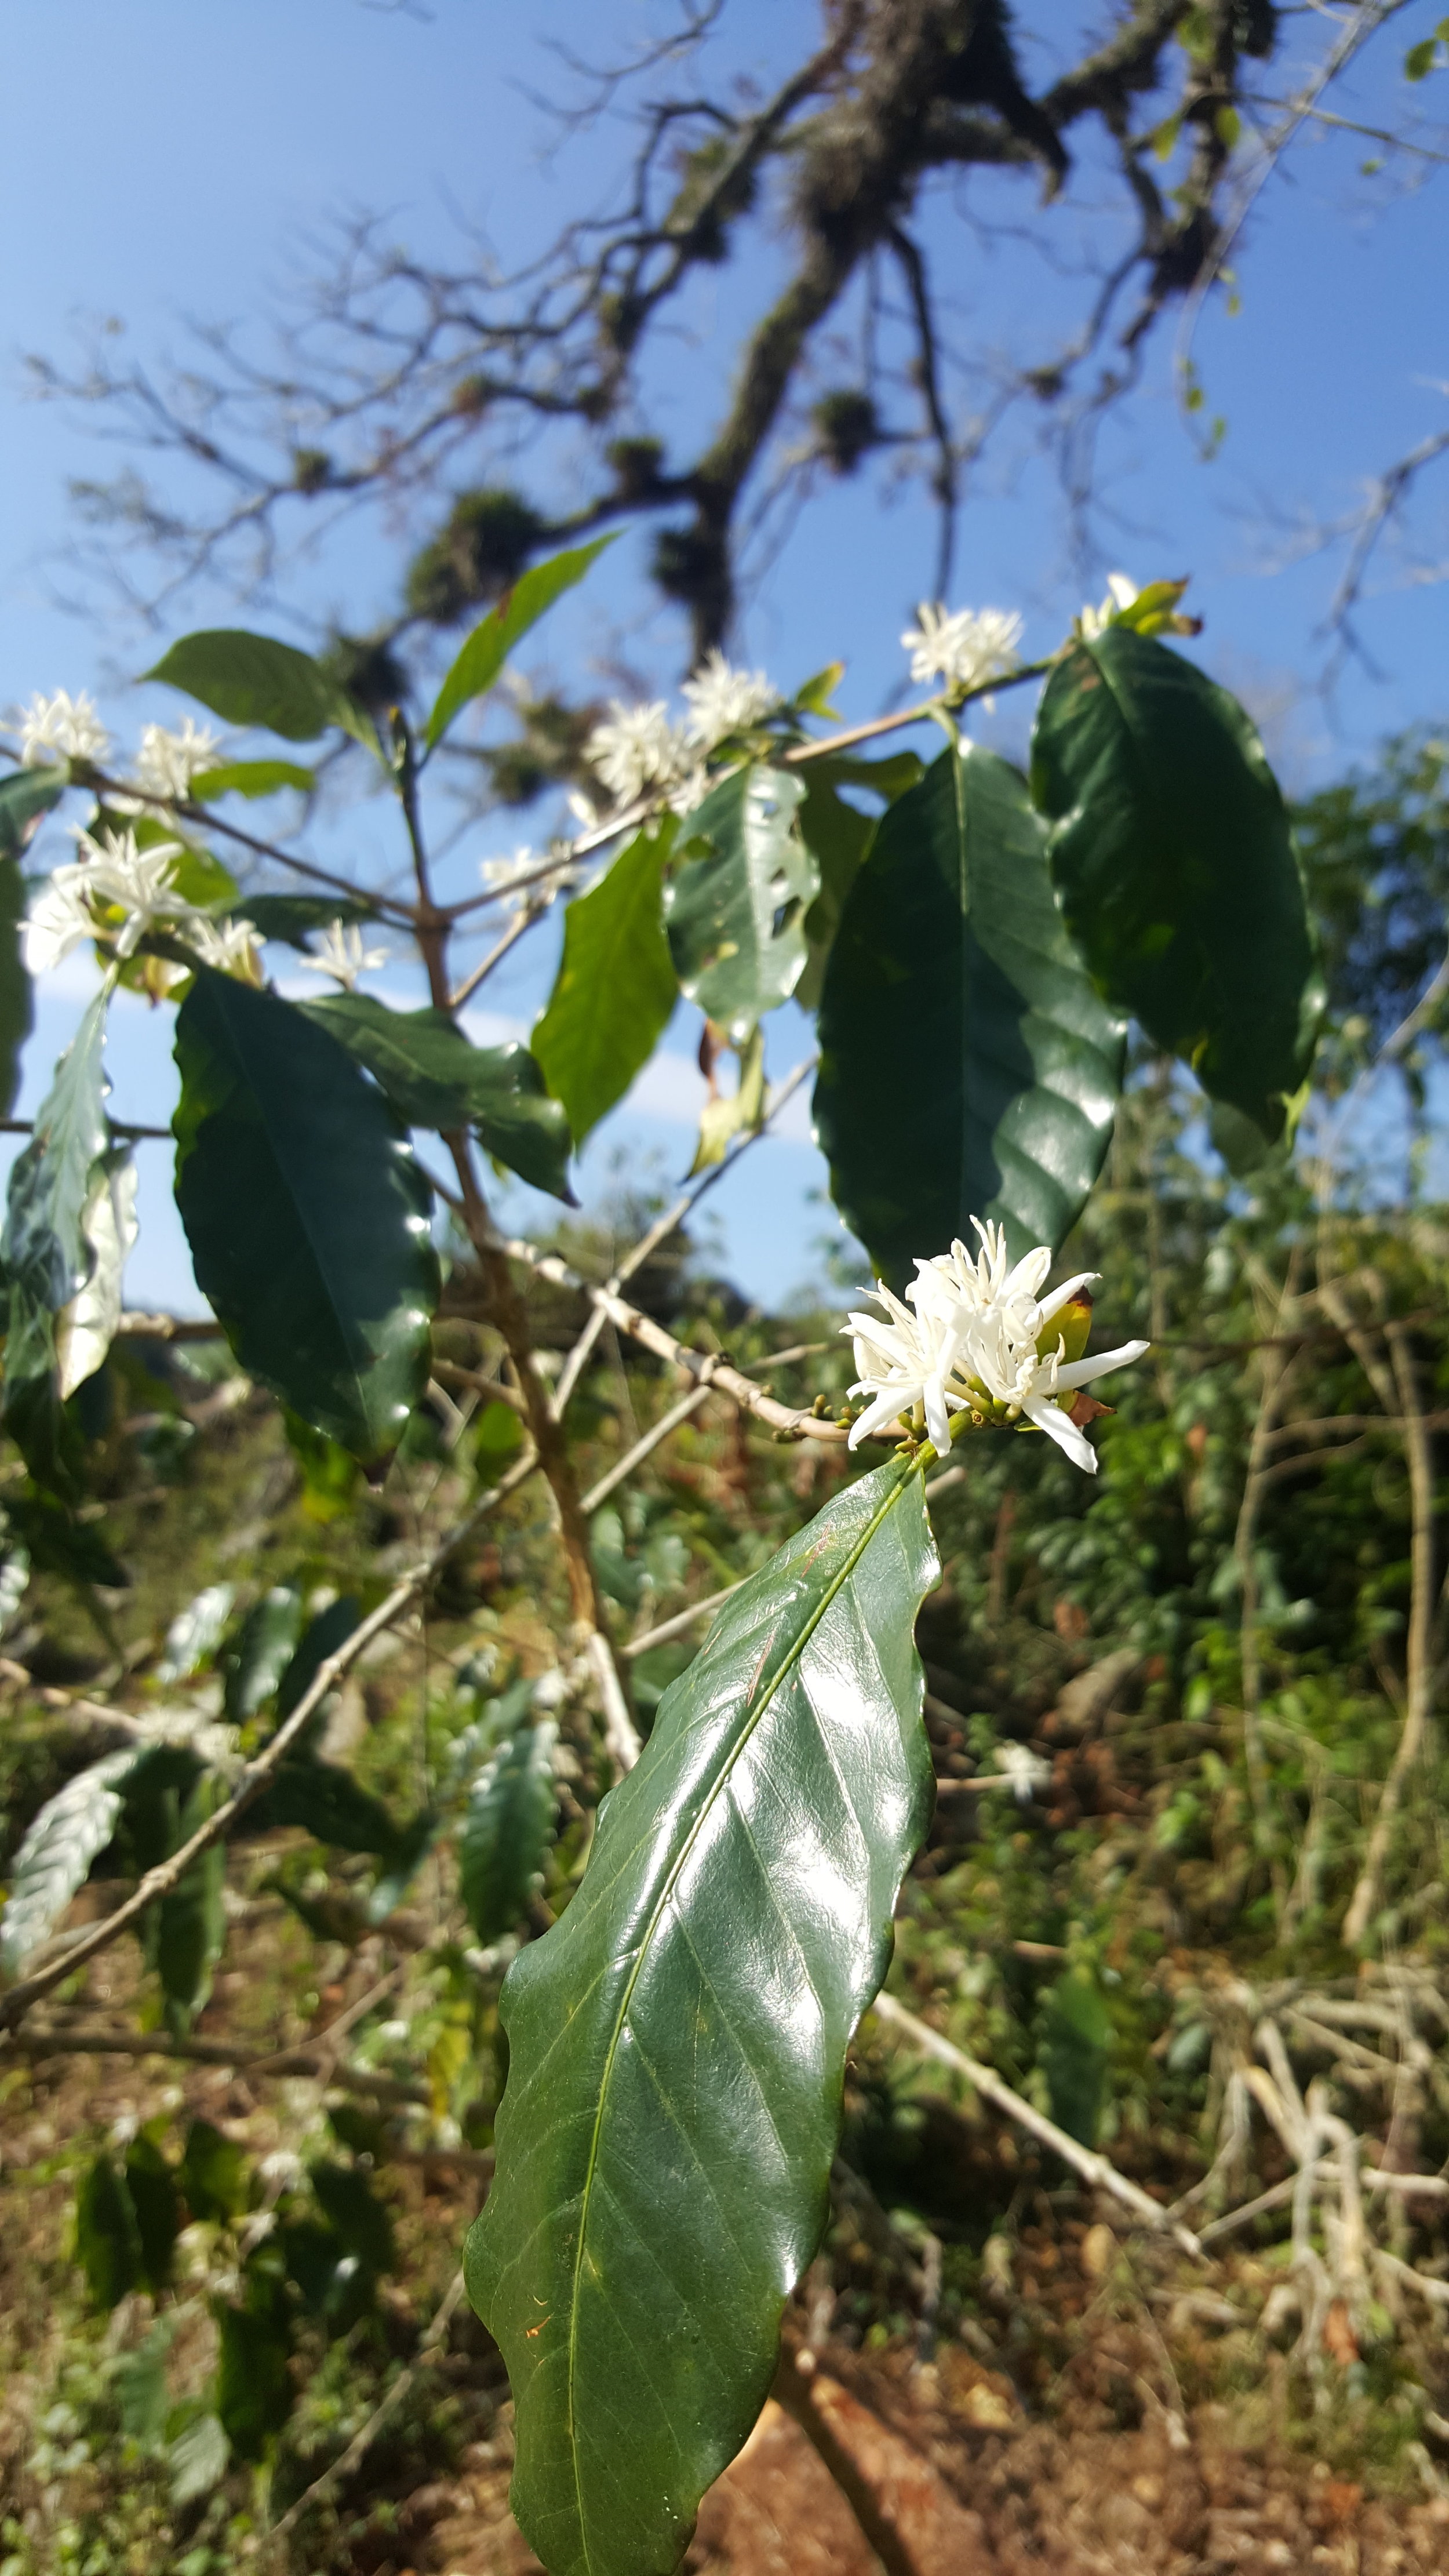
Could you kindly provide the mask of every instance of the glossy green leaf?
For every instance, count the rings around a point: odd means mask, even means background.
[[[666,1694],[641,1761],[604,1804],[584,1880],[556,1928],[521,1952],[503,1989],[510,2069],[496,2128],[496,2179],[467,2247],[468,2291],[507,2359],[515,2400],[514,2513],[553,2576],[667,2576],[683,2555],[700,2497],[742,2443],[770,2387],[784,2299],[815,2250],[825,2220],[849,2039],[886,1969],[897,1890],[930,1813],[931,1769],[912,1634],[918,1604],[936,1572],[918,1473],[893,1462],[851,1486],[728,1600],[694,1663]]]
[[[104,1364],[121,1319],[123,1271],[140,1232],[135,1212],[138,1175],[128,1146],[110,1146],[92,1165],[88,1193],[79,1226],[89,1258],[89,1276],[54,1319],[56,1391],[62,1404],[88,1382]]]
[[[516,643],[531,629],[558,598],[581,581],[599,555],[615,540],[608,535],[584,546],[561,553],[526,570],[467,639],[446,676],[428,720],[425,739],[428,750],[435,745],[462,706],[491,689]]]
[[[202,1292],[210,1301],[241,1364],[308,1421],[369,1465],[388,1457],[427,1381],[430,1316],[438,1295],[438,1265],[429,1234],[429,1190],[387,1104],[330,1035],[293,1004],[201,967],[177,1016],[176,1049],[182,1092],[173,1123],[178,1140],[176,1194]]]
[[[337,920],[346,925],[370,923],[376,919],[375,909],[363,900],[307,895],[270,895],[254,896],[249,894],[238,907],[263,939],[281,941],[307,952],[311,934],[325,931]]]
[[[523,1724],[501,1744],[479,1772],[470,1789],[458,1845],[459,1893],[479,1943],[490,1946],[519,1923],[536,1888],[554,1826],[557,1801],[552,1765],[557,1726],[547,1718],[534,1725]]]
[[[0,857],[16,860],[25,852],[43,815],[57,806],[69,783],[68,767],[63,765],[14,771],[0,779]]]
[[[252,1606],[221,1658],[224,1681],[224,1715],[231,1724],[242,1724],[273,1696],[294,1654],[306,1618],[303,1594],[289,1585],[273,1587]]]
[[[107,2154],[101,2153],[83,2175],[77,2192],[75,2228],[76,2252],[92,2298],[102,2308],[110,2312],[141,2280],[142,2259],[139,2233],[130,2194]]]
[[[1188,1061],[1209,1096],[1232,1105],[1275,1139],[1310,1061],[1322,996],[1288,813],[1255,730],[1238,702],[1192,664],[1154,639],[1111,627],[1092,642],[1078,641],[1053,672],[1041,701],[1033,740],[1032,777],[1034,800],[1052,825],[1048,858],[1067,922],[1099,987],[1113,1006],[1134,1013],[1155,1045]]]
[[[992,752],[946,750],[918,785],[889,809],[847,899],[826,972],[819,1019],[821,1062],[815,1095],[816,1132],[830,1160],[834,1200],[884,1275],[901,1286],[914,1262],[969,1234],[972,1215],[1003,1222],[1016,1257],[1036,1243],[1059,1245],[1077,1214],[1104,1158],[1122,1076],[1123,1026],[1103,1005],[1065,934],[1046,871],[1043,831],[1019,773]]]
[[[55,1319],[88,1281],[95,1257],[85,1226],[95,1168],[109,1143],[104,1105],[107,1093],[103,1057],[107,996],[103,991],[88,1006],[72,1044],[57,1064],[51,1090],[37,1114],[31,1138],[11,1169],[0,1257],[9,1290],[9,1315],[5,1357],[5,1419],[36,1479],[70,1496],[74,1489],[74,1462],[62,1419],[56,1366]]]
[[[162,1656],[156,1668],[156,1680],[168,1684],[188,1679],[212,1658],[225,1631],[235,1596],[235,1587],[227,1582],[207,1586],[173,1619],[166,1633]]]
[[[351,725],[334,682],[311,656],[279,640],[243,630],[202,630],[179,640],[143,678],[171,685],[234,725],[262,727],[291,741],[312,741],[333,724]]]
[[[744,1037],[759,1018],[792,994],[806,962],[805,914],[820,889],[820,868],[800,837],[796,815],[806,790],[797,774],[751,763],[715,786],[683,826],[683,862],[664,891],[664,912],[671,955],[682,991],[733,1037]]]
[[[212,770],[195,774],[190,783],[190,796],[194,802],[211,802],[228,793],[237,793],[249,799],[261,798],[286,789],[309,793],[316,785],[315,771],[298,764],[274,760],[262,760],[225,764]]]
[[[570,1136],[564,1108],[548,1094],[542,1070],[527,1048],[515,1041],[493,1048],[476,1048],[449,1014],[432,1007],[398,1012],[365,994],[339,993],[301,1006],[374,1076],[404,1123],[445,1133],[471,1128],[490,1154],[535,1186],[571,1201],[567,1178]]]
[[[550,1000],[532,1035],[531,1046],[554,1098],[563,1104],[576,1146],[626,1093],[665,1030],[677,1000],[676,979],[662,919],[662,871],[675,835],[674,817],[666,816],[630,841],[590,893],[569,903],[565,918],[563,953]]]
[[[794,996],[805,1010],[818,1009],[825,967],[847,896],[874,837],[879,821],[841,797],[833,779],[818,773],[830,765],[821,762],[805,772],[806,793],[799,814],[800,832],[819,869],[819,890],[803,919],[808,955]]]
[[[9,1116],[19,1088],[23,1047],[33,1028],[33,986],[24,961],[21,932],[27,909],[26,887],[16,858],[0,855],[0,1116]]]
[[[47,1938],[88,1876],[92,1864],[113,1838],[123,1805],[122,1789],[149,1748],[127,1745],[73,1776],[36,1814],[22,1840],[11,1867],[9,1896],[0,1919],[0,1969],[13,1975],[23,1958]]]

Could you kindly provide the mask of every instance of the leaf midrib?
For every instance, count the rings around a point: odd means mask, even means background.
[[[605,2108],[617,2051],[636,1986],[662,1914],[715,1803],[780,1688],[886,1518],[905,1493],[917,1464],[908,1461],[870,1518],[863,1532],[762,1689],[756,1710],[709,1791],[661,1887],[641,1937],[616,2013],[604,2064],[579,2207],[579,2222],[571,2290],[566,2388],[570,2462],[573,2474],[576,2514],[587,2566],[595,2565],[588,2535],[575,2429],[575,2398],[580,2290]]]

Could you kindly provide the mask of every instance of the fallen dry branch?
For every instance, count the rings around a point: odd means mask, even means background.
[[[969,2082],[973,2089],[1079,2173],[1093,2187],[1111,2195],[1154,2231],[1170,2233],[1181,2249],[1201,2260],[1203,2243],[1195,2232],[1180,2222],[1097,2152],[1083,2146],[1012,2090],[992,2069],[967,2054],[887,1994],[881,1994],[870,2009],[920,2053],[936,2059]]]

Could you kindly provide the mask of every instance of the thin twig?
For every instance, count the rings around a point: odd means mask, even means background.
[[[975,2091],[1054,2152],[1093,2186],[1117,2199],[1153,2230],[1170,2233],[1181,2248],[1196,2258],[1202,2257],[1201,2240],[1096,2151],[1084,2147],[1012,2090],[994,2071],[962,2050],[887,1994],[880,1994],[870,2009],[920,2053],[933,2057],[969,2082]]]
[[[605,1285],[614,1295],[639,1270],[657,1248],[684,1224],[705,1195],[734,1169],[741,1156],[771,1128],[771,1124],[819,1061],[814,1053],[792,1069],[771,1094],[758,1127],[680,1194],[672,1206],[653,1222],[611,1274]],[[604,1310],[596,1305],[561,1370],[551,1401],[554,1418],[560,1420],[606,1320]]]
[[[359,2467],[379,2430],[413,2382],[418,2372],[438,2354],[446,2340],[453,2316],[464,2298],[464,2275],[460,2268],[453,2278],[423,2336],[413,2360],[401,2372],[338,2459],[314,2481],[261,2538],[261,2547],[268,2550],[289,2537],[301,2517],[335,2485]]]
[[[523,1485],[539,1464],[532,1445],[497,1486],[478,1499],[466,1516],[412,1569],[322,1664],[291,1714],[244,1771],[226,1800],[167,1860],[143,1874],[130,1898],[75,1945],[64,1957],[14,1986],[0,1998],[0,2032],[16,2027],[33,2005],[139,1920],[153,1902],[175,1889],[200,1854],[223,1841],[260,1793],[325,1698],[370,1644],[411,1606],[482,1519]]]
[[[699,1411],[710,1393],[709,1379],[705,1378],[651,1426],[582,1499],[581,1509],[591,1515],[643,1461],[688,1419]]]
[[[320,2076],[329,2087],[400,2105],[427,2105],[431,2099],[428,2088],[362,2069],[332,2066],[322,2033],[317,2040],[278,2050],[254,2051],[221,2039],[195,2037],[175,2038],[160,2030],[137,2032],[88,2024],[33,2025],[12,2035],[9,2045],[20,2054],[36,2060],[72,2056],[163,2058],[230,2070],[245,2077],[303,2075]]]

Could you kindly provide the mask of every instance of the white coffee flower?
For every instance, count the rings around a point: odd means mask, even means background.
[[[938,676],[949,691],[978,689],[988,680],[1007,676],[1020,666],[1016,648],[1024,627],[1020,614],[993,609],[948,611],[942,604],[920,603],[917,612],[917,626],[902,633],[901,643],[911,656],[911,678],[920,685]]]
[[[1085,1472],[1096,1472],[1096,1455],[1064,1402],[1096,1379],[1138,1360],[1150,1345],[1138,1340],[1092,1358],[1068,1359],[1061,1334],[1049,1348],[1051,1324],[1096,1274],[1076,1274],[1044,1300],[1040,1294],[1052,1263],[1049,1249],[1040,1246],[1011,1266],[1001,1228],[972,1219],[982,1247],[974,1257],[959,1239],[949,1253],[919,1261],[905,1304],[880,1282],[874,1293],[886,1321],[853,1312],[843,1330],[853,1336],[858,1379],[851,1392],[872,1399],[850,1432],[851,1447],[921,1406],[929,1439],[940,1455],[949,1448],[956,1419],[968,1413],[975,1423],[1030,1424],[1048,1434]]]
[[[179,801],[187,798],[193,778],[215,766],[222,739],[210,729],[186,718],[178,732],[153,723],[143,729],[134,771],[135,783],[154,797]]]
[[[236,975],[250,983],[261,983],[256,947],[258,933],[250,920],[197,916],[186,925],[183,934],[203,963],[217,971]]]
[[[1052,1778],[1052,1765],[1028,1746],[1016,1742],[998,1746],[995,1756],[996,1765],[1005,1785],[1009,1785],[1018,1803],[1024,1805],[1029,1802],[1035,1790],[1046,1785]]]
[[[77,846],[93,898],[103,903],[123,908],[129,916],[115,936],[116,955],[125,958],[133,954],[143,934],[153,926],[191,917],[195,908],[176,892],[173,883],[175,863],[184,853],[182,844],[171,840],[140,848],[133,828],[117,833],[107,827],[97,839],[85,831],[77,834]]]
[[[36,692],[28,708],[17,711],[14,721],[20,737],[20,762],[23,767],[47,766],[61,757],[103,761],[110,747],[110,738],[90,694],[82,690],[74,697],[62,689],[48,698]]]
[[[1084,605],[1077,622],[1078,630],[1087,641],[1097,637],[1123,612],[1134,604],[1139,595],[1139,587],[1124,573],[1116,571],[1107,575],[1108,597],[1097,606]]]
[[[339,918],[331,923],[324,935],[320,952],[306,955],[302,962],[307,969],[334,978],[346,991],[354,990],[360,974],[380,968],[389,961],[386,948],[365,948],[361,926],[355,923],[346,924]]]
[[[34,897],[23,931],[25,964],[32,977],[53,971],[78,943],[95,935],[96,924],[91,913],[87,889],[89,872],[81,866],[64,866],[56,869],[43,889]]]
[[[180,843],[167,841],[141,851],[131,828],[119,834],[107,828],[98,839],[85,832],[77,833],[78,862],[55,870],[33,904],[24,929],[26,964],[33,975],[56,967],[75,945],[105,928],[120,959],[133,955],[144,933],[158,923],[171,924],[191,918],[194,908],[176,893],[172,882],[175,860],[183,854]],[[95,906],[123,908],[128,918],[116,930],[97,921]]]
[[[630,803],[649,785],[670,783],[692,764],[689,746],[670,724],[664,700],[629,708],[615,699],[608,718],[593,729],[584,750],[586,758],[619,803]]]
[[[708,750],[729,737],[755,727],[780,704],[780,694],[763,671],[751,672],[732,666],[722,651],[714,647],[692,676],[684,684],[681,693],[690,711],[685,726],[686,738]]]

